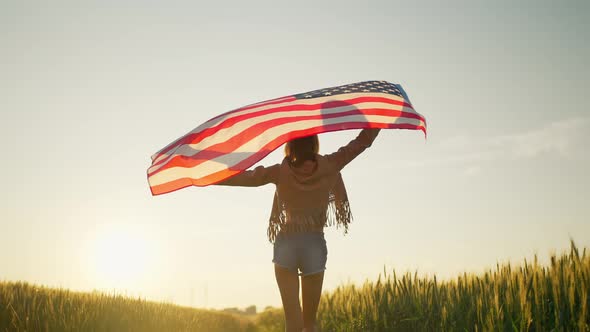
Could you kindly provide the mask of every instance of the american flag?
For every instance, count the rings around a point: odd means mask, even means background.
[[[147,172],[149,185],[153,195],[168,193],[189,186],[207,186],[224,180],[250,167],[287,141],[296,138],[325,132],[365,128],[418,129],[426,133],[426,123],[424,117],[415,111],[401,86],[384,81],[367,81],[323,89],[274,99],[250,105],[227,112],[209,120],[165,147],[152,156],[152,163]]]

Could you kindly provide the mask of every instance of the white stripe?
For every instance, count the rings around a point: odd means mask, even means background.
[[[226,169],[239,163],[253,154],[258,152],[260,148],[264,146],[277,137],[291,131],[304,130],[313,127],[342,123],[353,122],[359,122],[393,124],[391,123],[404,124],[409,124],[419,126],[424,124],[421,120],[417,119],[400,117],[392,117],[376,115],[354,115],[327,119],[308,120],[288,123],[270,128],[231,153],[204,162],[191,168],[177,167],[169,168],[149,177],[149,182],[152,187],[176,180],[180,178],[186,178],[199,179],[209,175]]]
[[[275,112],[253,117],[239,122],[230,127],[224,128],[195,144],[182,145],[168,153],[157,159],[155,163],[166,158],[169,160],[173,157],[178,155],[191,156],[195,154],[195,151],[205,150],[216,144],[222,143],[243,132],[249,129],[253,126],[259,123],[275,119],[290,118],[301,116],[315,116],[325,114],[333,114],[350,111],[357,109],[380,108],[388,109],[397,111],[410,110],[399,105],[394,105],[378,102],[366,102],[352,105],[341,106],[329,108],[325,108],[311,111],[291,111]],[[148,169],[148,175],[165,166],[167,162],[163,162]]]
[[[202,131],[210,127],[214,127],[222,122],[235,117],[269,109],[294,105],[308,105],[319,104],[331,101],[342,101],[355,98],[364,97],[378,97],[387,98],[395,101],[404,102],[404,99],[396,95],[381,93],[352,93],[340,95],[322,97],[307,99],[298,99],[276,104],[264,105],[250,109],[236,112],[215,118],[204,123],[186,134],[182,137]],[[166,150],[166,148],[177,141],[177,140],[161,149],[152,156],[152,163],[156,163],[163,158],[166,158],[167,154],[160,155],[162,151]],[[415,112],[413,109],[411,112]]]

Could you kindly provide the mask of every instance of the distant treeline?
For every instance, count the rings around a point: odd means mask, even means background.
[[[257,314],[257,310],[255,305],[251,305],[242,310],[236,307],[228,308],[224,308],[222,311],[224,312],[241,315],[255,315]]]

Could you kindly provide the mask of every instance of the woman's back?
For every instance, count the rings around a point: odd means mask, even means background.
[[[345,187],[340,172],[348,163],[370,146],[379,132],[379,129],[363,129],[355,139],[335,152],[327,155],[315,154],[313,158],[303,161],[299,160],[296,166],[288,156],[281,163],[268,167],[259,166],[253,170],[241,173],[219,184],[224,185],[249,186],[259,186],[270,183],[275,183],[276,189],[269,221],[268,236],[270,241],[274,242],[278,234],[284,232],[316,231],[321,230],[324,226],[335,225],[343,226],[346,232],[348,224],[352,219]]]

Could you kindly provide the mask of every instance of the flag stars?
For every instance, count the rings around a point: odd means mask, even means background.
[[[294,97],[301,99],[306,99],[329,96],[335,96],[348,93],[357,93],[361,92],[366,93],[380,93],[400,96],[403,97],[398,85],[383,81],[366,81],[362,82],[328,88],[320,89],[296,95]]]

